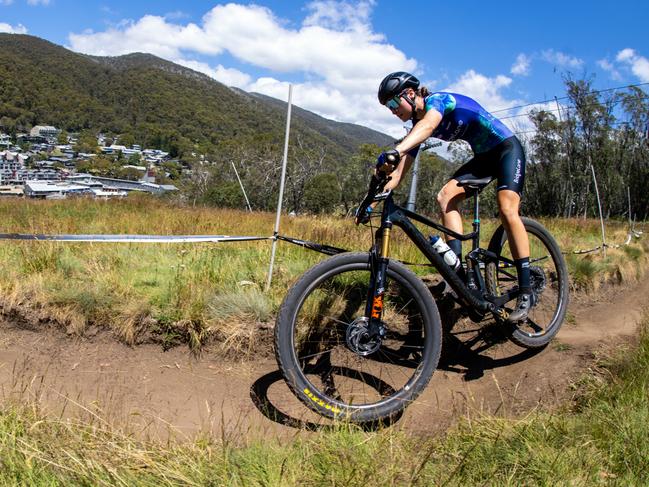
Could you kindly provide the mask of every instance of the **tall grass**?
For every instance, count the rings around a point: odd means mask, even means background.
[[[156,339],[166,346],[184,342],[196,347],[216,337],[225,347],[250,345],[258,329],[267,329],[288,287],[306,269],[325,256],[280,241],[271,291],[264,293],[271,247],[270,241],[209,244],[127,244],[0,241],[0,304],[4,313],[16,313],[35,323],[54,322],[71,334],[82,334],[90,327],[107,328],[127,344]],[[58,201],[0,201],[0,212],[3,216],[1,232],[57,234],[66,233],[196,235],[272,235],[274,214],[175,206],[155,198],[136,196],[117,201],[74,200]],[[283,218],[281,234],[353,250],[366,250],[371,246],[372,232],[363,227],[356,227],[349,218],[305,217]],[[622,263],[644,260],[644,250],[636,246],[636,251],[610,251],[609,261],[600,264],[595,255],[592,267],[579,256],[569,260],[577,287],[589,289],[603,268],[610,275],[630,278],[641,266],[625,267]],[[570,249],[597,245],[599,228],[596,222],[549,220],[544,222],[554,233],[563,248]],[[424,263],[425,259],[401,232],[396,232],[391,248],[395,257],[407,261]],[[626,235],[624,225],[611,223],[607,229],[610,240],[622,241]],[[483,226],[485,246],[497,222],[488,219]],[[430,268],[414,269],[421,274],[430,272]]]
[[[649,478],[649,335],[645,330],[637,348],[599,362],[595,370],[582,381],[577,399],[562,410],[551,414],[537,411],[519,420],[488,417],[466,420],[441,438],[418,438],[393,429],[365,432],[348,425],[315,434],[299,434],[292,440],[247,441],[224,434],[221,438],[204,437],[189,443],[169,442],[165,444],[143,441],[110,426],[94,414],[84,423],[45,417],[35,406],[5,405],[0,411],[0,485],[146,485],[301,486],[504,485],[648,485]]]

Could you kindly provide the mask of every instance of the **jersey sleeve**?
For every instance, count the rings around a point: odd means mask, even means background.
[[[449,113],[455,109],[457,103],[455,97],[449,93],[434,93],[425,98],[425,107],[426,111],[433,109],[439,112],[443,116]]]

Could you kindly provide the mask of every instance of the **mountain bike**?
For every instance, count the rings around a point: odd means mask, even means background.
[[[506,321],[519,293],[516,268],[503,225],[499,226],[491,237],[487,249],[480,247],[479,195],[492,178],[468,180],[459,183],[473,201],[473,232],[461,235],[436,222],[396,204],[390,191],[382,191],[388,177],[373,176],[367,196],[358,208],[362,213],[372,202],[384,202],[370,252],[341,253],[322,261],[305,272],[289,290],[280,308],[275,327],[275,352],[278,365],[289,388],[306,406],[325,417],[363,423],[393,419],[426,388],[438,364],[442,343],[442,325],[435,299],[423,281],[403,263],[390,258],[390,242],[394,227],[400,228],[430,262],[453,291],[456,299],[473,321],[479,322],[490,314],[507,332],[507,337],[520,346],[528,348],[543,348],[558,332],[564,319],[568,303],[568,273],[561,251],[553,237],[540,223],[528,218],[522,219],[530,241],[531,282],[534,304],[526,321],[513,325]],[[451,268],[412,221],[435,229],[462,241],[471,241],[471,251],[467,254],[459,272]]]

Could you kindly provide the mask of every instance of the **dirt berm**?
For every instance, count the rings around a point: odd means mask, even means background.
[[[322,422],[291,395],[279,375],[273,358],[233,361],[224,361],[207,351],[197,358],[183,346],[165,352],[157,345],[125,346],[106,334],[84,339],[72,339],[53,329],[35,329],[5,320],[0,323],[0,402],[12,399],[38,400],[48,413],[112,423],[148,437],[168,438],[170,434],[179,438],[191,438],[201,431],[240,439],[264,436],[292,436],[300,428],[309,430]],[[540,407],[550,408],[570,398],[573,383],[593,361],[594,354],[632,341],[649,293],[649,282],[643,279],[639,284],[606,288],[593,295],[572,296],[568,318],[557,338],[541,352],[526,351],[507,341],[494,340],[489,331],[467,323],[448,334],[440,366],[426,390],[394,426],[417,433],[441,431],[461,415],[487,413],[519,416]]]

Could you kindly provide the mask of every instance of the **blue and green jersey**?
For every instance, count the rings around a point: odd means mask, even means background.
[[[459,94],[447,92],[434,92],[424,99],[426,112],[432,109],[436,110],[442,115],[442,119],[437,128],[433,131],[432,136],[445,141],[463,140],[469,143],[475,154],[486,152],[493,148],[505,140],[513,136],[511,130],[495,117],[488,112],[472,98]]]

